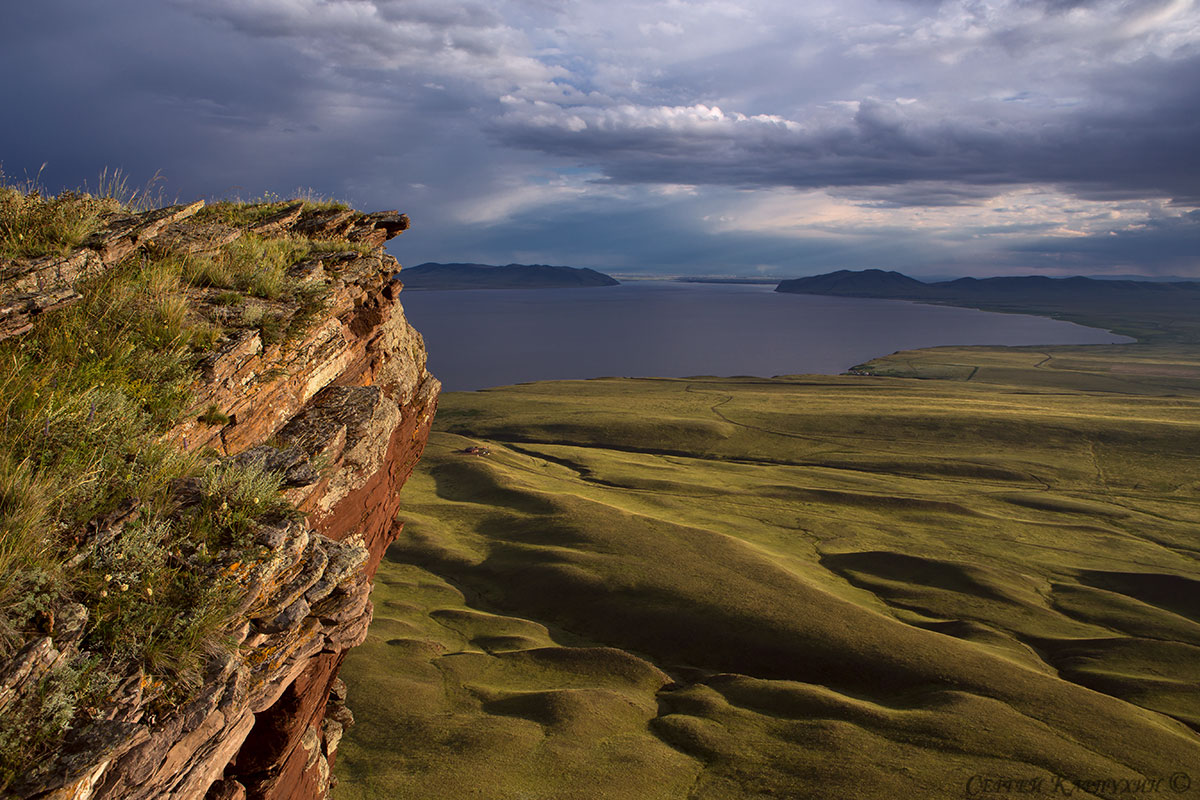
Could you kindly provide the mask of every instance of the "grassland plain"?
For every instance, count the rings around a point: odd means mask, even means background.
[[[1191,346],[1072,348],[947,348],[901,353],[860,366],[865,375],[757,378],[621,379],[539,383],[443,396],[435,432],[418,471],[405,488],[405,528],[376,577],[376,622],[343,673],[361,705],[338,758],[339,798],[957,798],[981,793],[980,776],[1031,780],[1032,795],[1128,796],[1129,784],[1093,785],[1086,780],[1162,778],[1161,793],[1200,798],[1200,359]],[[489,448],[487,457],[461,453],[472,444]]]

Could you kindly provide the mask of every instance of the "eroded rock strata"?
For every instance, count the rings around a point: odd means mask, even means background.
[[[398,533],[394,523],[398,493],[424,448],[441,384],[426,371],[423,339],[409,325],[398,302],[397,264],[381,245],[407,227],[407,218],[394,212],[363,214],[347,210],[303,210],[296,204],[252,227],[256,236],[348,242],[357,246],[316,252],[291,270],[305,281],[324,283],[326,306],[298,340],[268,343],[256,329],[234,331],[203,364],[193,412],[169,436],[186,449],[214,448],[222,457],[258,462],[283,474],[287,495],[306,516],[260,529],[255,540],[262,557],[224,566],[241,588],[241,600],[227,628],[239,646],[209,660],[199,696],[156,716],[147,700],[155,690],[142,676],[130,676],[111,697],[102,722],[65,744],[54,767],[17,790],[27,798],[324,798],[329,792],[332,763],[344,728],[353,720],[337,673],[347,650],[363,641],[372,615],[371,579],[385,549]],[[199,253],[221,247],[244,233],[235,227],[187,222],[202,203],[115,220],[71,256],[10,266],[0,278],[0,337],[23,333],[37,314],[75,301],[73,282],[145,247]],[[0,667],[0,708],[77,652],[87,612],[80,606],[60,616],[52,631]],[[112,538],[139,513],[134,504],[93,526],[92,536]],[[212,290],[196,289],[192,301],[212,314],[221,313]]]

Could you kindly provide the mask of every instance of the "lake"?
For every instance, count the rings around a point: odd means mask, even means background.
[[[450,392],[532,381],[610,376],[642,377],[646,376],[836,374],[872,358],[900,350],[943,345],[1012,345],[1101,344],[1133,341],[1126,337],[1058,320],[898,301],[775,293],[773,285],[693,284],[664,281],[637,281],[604,288],[509,290],[404,291],[400,297],[408,318],[426,339],[430,370]]]

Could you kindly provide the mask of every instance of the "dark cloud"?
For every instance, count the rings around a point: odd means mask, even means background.
[[[1052,267],[1067,271],[1075,269],[1087,272],[1102,266],[1115,271],[1123,267],[1127,272],[1155,275],[1185,274],[1195,270],[1196,254],[1200,252],[1200,211],[1194,211],[1177,218],[1153,219],[1135,228],[1117,231],[1107,235],[1069,239],[1037,239],[1011,248],[1011,261],[1033,267]]]
[[[977,204],[995,195],[995,186],[940,182],[912,181],[893,185],[861,187],[845,186],[837,188],[835,195],[857,201],[862,207],[900,209],[910,207],[945,207]]]
[[[161,170],[171,195],[250,196],[307,187],[366,207],[404,207],[417,224],[408,235],[425,260],[522,260],[511,255],[533,251],[562,264],[591,253],[597,265],[628,262],[728,272],[775,264],[793,271],[838,267],[975,263],[1001,269],[1141,263],[1154,270],[1197,270],[1194,217],[1180,214],[1200,201],[1200,13],[1185,4],[1104,0],[885,0],[865,6],[762,0],[735,3],[695,0],[665,9],[628,0],[177,0],[41,1],[0,6],[0,102],[9,114],[0,131],[0,167],[17,178],[49,162],[42,179],[52,188],[92,182],[103,167],[123,167],[135,184]],[[759,219],[745,230],[713,229],[709,219],[755,203],[761,190],[823,191],[844,203],[852,216],[784,232]],[[1079,212],[1055,199],[1048,220],[974,221],[960,231],[909,225],[912,213],[984,209],[990,198],[1025,187],[1050,187],[1081,200]],[[1094,205],[1148,202],[1105,229]],[[855,223],[853,210],[889,219],[876,230]],[[701,187],[688,195],[657,191],[663,183]]]
[[[382,18],[389,21],[412,22],[422,23],[441,28],[452,26],[494,28],[504,21],[495,10],[482,3],[465,3],[454,5],[441,2],[414,2],[414,0],[381,0],[373,4]]]
[[[494,131],[507,144],[575,158],[596,165],[613,181],[633,183],[677,183],[796,188],[886,186],[879,200],[924,205],[930,200],[925,189],[904,190],[906,184],[936,182],[943,187],[933,202],[941,205],[956,194],[967,199],[1022,183],[1055,184],[1091,197],[1120,198],[1166,196],[1185,203],[1200,203],[1200,91],[1200,55],[1172,62],[1149,58],[1094,77],[1098,104],[1019,117],[980,115],[988,109],[968,108],[960,119],[943,116],[937,109],[868,99],[844,122],[814,127],[763,120],[706,119],[706,112],[643,108],[615,117],[593,109],[527,107],[498,120]]]

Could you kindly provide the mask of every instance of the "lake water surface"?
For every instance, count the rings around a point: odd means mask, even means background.
[[[471,390],[528,381],[616,376],[645,376],[836,374],[872,358],[900,350],[942,345],[1028,345],[1117,343],[1133,340],[1104,331],[1044,318],[894,301],[776,293],[773,285],[690,284],[664,281],[640,281],[604,288],[516,290],[405,291],[400,296],[408,318],[426,339],[430,371],[442,381],[446,391]]]

